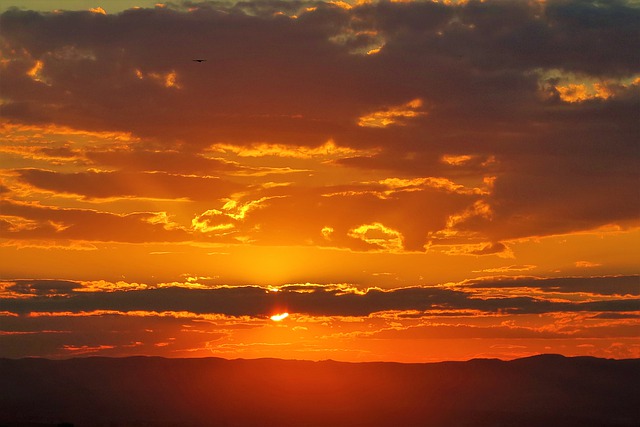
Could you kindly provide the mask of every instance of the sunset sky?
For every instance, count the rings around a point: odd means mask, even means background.
[[[142,0],[0,0],[0,357],[159,356],[421,362],[491,357],[506,359],[543,353],[621,358],[640,357],[640,179],[638,170],[640,131],[640,3],[634,0],[330,1],[158,2]]]

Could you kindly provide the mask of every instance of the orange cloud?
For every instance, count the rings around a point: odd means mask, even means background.
[[[135,69],[134,72],[136,77],[140,80],[150,79],[155,82],[167,88],[181,89],[182,87],[177,81],[178,77],[175,70],[170,71],[166,73],[153,72],[149,72],[145,73],[138,69]]]
[[[551,92],[555,91],[561,101],[569,103],[580,103],[595,100],[605,100],[620,96],[638,86],[637,82],[639,78],[637,74],[629,77],[619,78],[597,79],[587,75],[581,75],[552,69],[550,70],[542,70],[538,72],[542,79],[541,88],[548,96]]]
[[[218,152],[229,153],[233,153],[240,157],[265,157],[269,156],[280,157],[286,157],[302,159],[308,159],[317,157],[332,158],[341,158],[371,154],[376,150],[359,150],[348,147],[340,147],[331,139],[323,144],[315,147],[295,146],[281,144],[259,143],[255,143],[244,146],[239,146],[230,144],[218,143],[211,146],[210,150]]]
[[[41,60],[36,60],[35,64],[32,68],[27,71],[27,75],[32,79],[37,82],[43,83],[49,85],[50,85],[50,81],[43,73],[44,64]]]
[[[94,8],[90,8],[89,11],[93,13],[105,15],[107,14],[105,10],[101,7],[98,7]]]
[[[473,158],[469,155],[443,155],[440,160],[444,163],[455,166],[459,166],[464,164]]]
[[[366,224],[349,230],[348,235],[350,237],[361,240],[368,244],[386,251],[399,251],[403,249],[403,236],[397,231],[387,227],[380,223],[375,223],[371,224]]]
[[[394,124],[401,125],[406,124],[405,120],[422,116],[427,114],[426,112],[418,110],[423,106],[423,101],[417,98],[399,106],[393,106],[359,117],[358,121],[358,125],[362,127],[383,128]]]
[[[581,102],[593,99],[607,99],[614,94],[605,86],[601,84],[594,84],[590,87],[583,84],[569,84],[565,86],[556,86],[555,88],[558,92],[561,100],[571,103],[576,102]]]

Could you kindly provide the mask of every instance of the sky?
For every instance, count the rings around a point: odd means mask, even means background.
[[[640,79],[640,3],[630,0],[355,1],[152,2],[139,0],[0,1],[0,357],[158,356],[421,362],[489,357],[509,359],[543,353],[620,358],[640,357],[639,193]]]

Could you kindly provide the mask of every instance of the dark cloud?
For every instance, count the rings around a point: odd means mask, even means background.
[[[239,166],[216,159],[205,158],[197,154],[183,151],[178,149],[160,151],[156,150],[134,149],[113,151],[89,151],[84,155],[96,165],[115,167],[121,170],[131,172],[166,172],[180,174],[212,175],[212,174],[236,171],[241,169]]]
[[[0,222],[0,228],[3,238],[11,239],[38,240],[50,240],[107,241],[105,242],[121,241],[133,243],[183,241],[189,240],[189,234],[183,229],[173,227],[165,221],[165,217],[157,213],[147,212],[140,212],[121,215],[85,209],[55,208],[34,204],[16,203],[8,201],[0,201],[0,207],[5,217],[18,219],[19,223],[26,222],[28,226],[15,225],[10,221],[5,219]]]
[[[3,58],[0,115],[15,123],[54,123],[87,130],[127,132],[158,145],[159,149],[110,152],[90,150],[86,157],[96,164],[120,168],[120,172],[55,175],[45,171],[23,171],[23,179],[41,187],[92,197],[144,195],[121,182],[135,180],[164,187],[144,194],[150,197],[218,198],[233,190],[221,181],[137,173],[141,171],[183,173],[187,170],[203,175],[234,171],[234,165],[200,156],[213,143],[245,144],[263,142],[316,147],[333,138],[340,147],[378,147],[379,155],[339,160],[344,166],[387,171],[390,176],[416,177],[433,176],[479,181],[495,176],[494,187],[482,197],[492,214],[467,216],[451,226],[446,238],[431,236],[434,244],[458,241],[472,234],[474,241],[495,242],[487,251],[497,253],[503,240],[593,229],[606,224],[637,224],[637,145],[638,125],[640,58],[640,10],[633,2],[552,0],[545,2],[493,1],[448,5],[426,2],[364,4],[348,9],[330,3],[266,1],[230,4],[189,2],[177,7],[129,10],[116,15],[81,12],[39,13],[12,9],[0,15]],[[389,211],[379,214],[402,232],[407,249],[422,249],[426,234],[442,224],[442,218],[410,221]],[[358,126],[360,116],[394,110],[417,98],[423,102],[418,115],[396,118],[396,123],[374,128]],[[267,220],[260,232],[277,242],[282,225],[265,210],[254,211]],[[439,194],[423,192],[410,206],[433,207],[441,203]],[[308,212],[315,199],[273,201]],[[564,99],[560,89],[573,86],[583,91],[582,98]],[[469,156],[469,160],[454,164],[442,162],[445,155]],[[354,241],[341,244],[346,247],[368,247]],[[203,197],[202,186],[217,189]],[[193,63],[191,58],[207,58],[204,64]]]
[[[607,312],[603,313],[599,313],[591,317],[591,318],[596,319],[607,319],[611,320],[630,319],[640,319],[640,314],[632,313],[612,313]]]
[[[456,45],[486,67],[557,68],[594,75],[627,74],[637,72],[640,56],[634,46],[633,39],[637,40],[640,12],[631,2],[621,1],[602,2],[598,1],[570,1],[560,0],[541,3],[511,2],[469,2],[468,6],[460,9],[459,41],[468,43]]]
[[[214,341],[222,337],[223,333],[217,330],[202,332],[202,327],[196,319],[167,316],[128,316],[113,314],[105,314],[98,316],[70,316],[14,317],[8,316],[0,317],[2,328],[0,332],[0,354],[4,357],[14,358],[25,357],[37,354],[43,357],[84,356],[99,353],[106,356],[118,356],[120,351],[127,349],[135,354],[158,355],[184,350],[201,345],[203,340]],[[177,342],[176,337],[183,335],[181,340]],[[225,325],[223,329],[229,329],[234,327]]]
[[[197,7],[190,13],[165,8],[130,10],[114,16],[72,11],[59,14],[7,11],[2,16],[3,35],[10,47],[26,49],[31,58],[43,61],[42,73],[51,80],[50,87],[25,76],[32,63],[19,57],[5,73],[23,84],[5,92],[5,96],[61,120],[77,121],[80,128],[99,123],[142,134],[184,137],[194,144],[199,140],[230,138],[233,132],[241,138],[286,138],[285,133],[305,137],[298,143],[315,145],[317,136],[349,136],[348,144],[366,143],[353,125],[358,116],[372,108],[401,104],[419,96],[435,104],[434,117],[425,120],[425,134],[441,129],[450,113],[465,128],[465,119],[476,125],[499,112],[502,116],[530,110],[537,86],[531,70],[556,68],[593,75],[589,67],[612,67],[602,75],[638,72],[637,36],[638,10],[619,2],[603,5],[587,2],[549,2],[545,7],[519,2],[474,2],[457,7],[426,3],[364,5],[348,11],[330,4],[265,2]],[[384,47],[379,55],[353,55],[353,40],[375,31]],[[57,110],[34,102],[40,97],[59,102],[66,88],[82,103]],[[174,71],[177,77],[175,90],[153,79],[152,72],[164,76]],[[297,20],[274,14],[277,9],[291,12],[294,7],[300,12]],[[209,57],[206,65],[191,63],[190,57]],[[490,107],[474,111],[474,115],[460,114],[487,102]],[[384,132],[378,132],[374,142],[384,142]],[[22,90],[35,90],[30,100]],[[530,117],[514,116],[519,122]],[[142,72],[142,78],[136,78],[135,70]],[[484,125],[491,128],[497,124],[492,121]],[[255,127],[237,126],[251,122]],[[306,5],[316,8],[305,12]]]
[[[370,338],[379,339],[540,339],[595,338],[624,338],[635,337],[640,331],[640,326],[636,325],[594,327],[581,329],[554,330],[509,326],[493,326],[487,327],[463,325],[430,325],[410,327],[405,329],[387,329],[369,335]]]
[[[172,287],[136,290],[107,292],[80,290],[72,282],[32,281],[16,281],[7,288],[31,295],[31,299],[6,297],[0,300],[0,310],[17,313],[38,312],[76,312],[100,310],[129,311],[185,311],[197,314],[221,314],[233,316],[248,316],[265,317],[277,312],[285,311],[320,316],[366,316],[372,313],[386,311],[478,310],[490,313],[535,314],[558,312],[632,312],[640,310],[640,299],[616,299],[597,301],[558,302],[545,298],[544,292],[529,297],[480,297],[463,290],[438,287],[413,287],[388,290],[369,289],[363,292],[356,292],[343,286],[329,285],[285,285],[277,293],[258,286],[219,287],[208,289],[195,289],[183,287]],[[586,289],[590,288],[589,279],[582,279]],[[56,295],[50,295],[50,289],[55,289]]]
[[[484,245],[481,249],[475,250],[468,252],[473,255],[484,255],[500,253],[504,252],[508,249],[504,244],[497,242],[499,243],[491,243]]]
[[[627,295],[640,296],[640,276],[610,276],[608,277],[571,277],[549,278],[511,278],[507,277],[495,279],[491,278],[479,280],[471,280],[466,286],[477,289],[523,288],[534,288],[549,292],[573,293],[577,292],[592,293],[602,295]]]
[[[362,295],[353,294],[329,287],[320,286],[299,288],[291,287],[275,293],[259,287],[240,287],[224,287],[205,290],[176,287],[124,292],[71,292],[65,296],[57,298],[30,298],[29,300],[7,299],[0,301],[0,309],[22,313],[32,311],[81,311],[104,310],[132,311],[136,310],[159,311],[187,311],[198,314],[217,313],[234,316],[268,316],[277,311],[287,311],[319,315],[365,316],[373,312],[391,310],[429,309],[435,304],[449,304],[453,301],[465,301],[466,295],[447,290],[422,288],[410,288],[387,292],[371,290]]]
[[[81,287],[80,283],[64,280],[17,280],[5,289],[18,294],[31,295],[44,295],[67,294]]]
[[[68,147],[43,147],[38,151],[48,156],[53,157],[71,158],[76,156],[78,153]]]
[[[245,187],[219,178],[176,175],[161,173],[117,172],[97,172],[59,173],[51,171],[35,169],[17,170],[22,181],[41,189],[52,191],[57,193],[76,194],[88,198],[125,197],[129,196],[171,199],[187,198],[193,200],[208,200],[213,201],[227,197],[233,193]]]
[[[25,75],[32,64],[22,59],[7,70],[8,80],[16,80],[16,84],[3,90],[7,97],[18,102],[25,97],[24,91],[35,91],[35,98],[45,103],[26,101],[28,110],[43,117],[80,128],[125,129],[148,137],[187,139],[190,144],[200,145],[227,139],[263,140],[266,133],[271,138],[284,137],[288,134],[304,143],[315,144],[326,141],[326,134],[336,124],[316,122],[330,111],[325,108],[317,115],[317,102],[309,103],[308,99],[327,100],[327,96],[335,96],[334,105],[347,101],[349,94],[340,92],[348,85],[330,74],[341,73],[338,66],[333,73],[326,66],[313,70],[325,60],[331,63],[341,59],[339,46],[327,41],[341,26],[332,22],[333,15],[318,11],[319,18],[296,21],[288,18],[269,15],[257,16],[202,7],[190,13],[158,8],[151,10],[130,10],[116,16],[77,12],[43,15],[13,11],[5,12],[2,17],[3,36],[15,47],[23,46],[32,58],[41,60],[51,86],[30,79]],[[66,104],[56,112],[46,107],[49,101],[60,100],[65,88],[78,101],[72,105]],[[3,112],[8,118],[27,119],[16,110]],[[166,77],[175,71],[175,86],[167,88]],[[63,54],[67,46],[73,46],[76,61]],[[209,58],[206,64],[195,64],[190,59],[196,57]],[[334,7],[337,14],[345,13]]]

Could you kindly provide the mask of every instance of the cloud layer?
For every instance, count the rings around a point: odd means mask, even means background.
[[[413,287],[384,290],[373,288],[362,290],[346,285],[286,285],[273,289],[255,286],[208,286],[204,283],[189,282],[178,286],[158,286],[115,284],[98,284],[50,280],[19,280],[3,283],[3,298],[0,302],[0,310],[18,314],[43,312],[52,313],[105,311],[186,312],[197,314],[219,314],[229,316],[267,317],[277,312],[289,312],[315,316],[368,316],[374,313],[411,311],[423,313],[443,313],[460,311],[513,314],[534,314],[560,312],[640,312],[639,276],[615,277],[536,279],[514,278],[488,279],[453,286]]]
[[[14,280],[1,283],[0,316],[3,325],[0,331],[1,357],[18,357],[33,354],[55,357],[94,354],[118,356],[136,354],[183,356],[223,355],[229,357],[266,357],[343,358],[349,360],[403,360],[410,361],[495,355],[508,357],[552,350],[566,353],[621,357],[638,357],[637,337],[640,302],[636,276],[573,279],[497,278],[442,286],[398,288],[393,290],[363,289],[348,285],[295,284],[278,287],[241,286],[233,287],[212,285],[203,279],[180,283],[151,285],[124,282],[45,280]]]
[[[4,179],[12,197],[23,198],[26,191],[85,198],[154,198],[208,202],[190,218],[221,210],[228,200],[243,204],[263,201],[239,222],[224,220],[232,240],[265,244],[313,244],[364,250],[423,250],[426,245],[485,243],[499,249],[498,241],[588,230],[611,224],[626,227],[637,224],[637,172],[635,167],[640,59],[637,46],[640,10],[628,2],[552,1],[548,2],[374,3],[352,6],[342,3],[270,2],[229,4],[209,2],[129,10],[113,15],[87,11],[46,13],[12,10],[2,13],[2,115],[9,144],[28,168],[17,168]],[[129,135],[129,139],[82,146],[67,140],[57,147],[35,148],[6,129],[7,125],[42,128],[53,123],[66,129]],[[339,189],[321,184],[294,170],[338,177]],[[390,188],[363,182],[364,176],[406,180]],[[389,230],[379,239],[357,234],[372,227]],[[306,156],[324,146],[325,163]],[[228,234],[212,233],[211,241],[228,241]],[[321,239],[322,229],[333,230],[330,243]],[[312,209],[323,222],[307,221]],[[251,162],[246,150],[263,163]],[[181,218],[183,228],[189,228],[189,219]],[[277,220],[287,216],[286,228]]]
[[[18,358],[26,355],[131,354],[257,356],[328,358],[336,355],[347,360],[413,360],[524,355],[545,352],[623,357],[640,356],[637,338],[639,289],[635,254],[640,234],[637,161],[640,130],[640,8],[633,0],[367,2],[267,1],[252,2],[174,2],[108,14],[104,10],[36,12],[11,8],[0,14],[0,252],[7,268],[0,289],[0,354]],[[291,314],[279,323],[268,319],[285,311]]]

